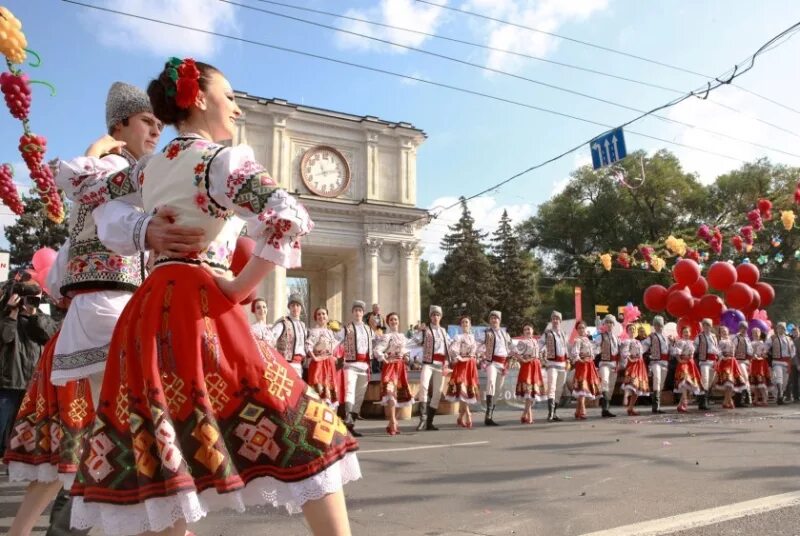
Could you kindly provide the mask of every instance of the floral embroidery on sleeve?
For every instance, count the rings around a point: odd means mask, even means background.
[[[251,160],[247,160],[239,167],[231,172],[227,179],[227,188],[226,195],[237,205],[255,214],[261,213],[266,206],[269,199],[275,190],[275,183],[261,165]]]

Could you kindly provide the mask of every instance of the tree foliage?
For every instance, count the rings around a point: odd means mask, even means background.
[[[42,203],[38,196],[28,196],[23,195],[22,199],[25,204],[25,211],[13,225],[5,227],[5,234],[10,246],[10,263],[12,268],[29,267],[34,252],[43,247],[48,247],[58,250],[68,237],[68,217],[60,224],[53,223],[45,214]],[[69,206],[65,204],[65,210],[69,210]]]

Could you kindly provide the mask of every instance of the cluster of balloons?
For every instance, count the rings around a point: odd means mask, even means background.
[[[760,273],[755,264],[743,263],[735,267],[729,262],[716,262],[711,265],[706,277],[702,276],[699,265],[692,259],[681,259],[674,265],[672,272],[675,283],[668,288],[658,285],[652,285],[645,290],[643,300],[646,307],[653,312],[665,311],[678,319],[678,333],[685,327],[689,327],[694,337],[700,330],[700,321],[704,318],[710,318],[715,324],[727,326],[733,332],[737,332],[739,321],[748,320],[748,332],[757,327],[765,333],[770,328],[765,313],[756,314],[759,309],[769,306],[775,298],[775,292],[771,285],[759,281]],[[721,296],[709,293],[709,287],[720,292]]]

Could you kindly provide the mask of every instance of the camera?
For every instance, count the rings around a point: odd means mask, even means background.
[[[39,307],[41,303],[41,296],[25,296],[23,299],[23,304],[31,308],[35,309]]]

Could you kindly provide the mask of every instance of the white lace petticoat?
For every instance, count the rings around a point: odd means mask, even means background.
[[[348,453],[343,458],[316,475],[295,483],[285,483],[270,477],[263,477],[252,480],[241,490],[220,494],[212,487],[201,492],[185,491],[168,497],[148,499],[141,503],[129,505],[119,505],[97,502],[84,502],[83,497],[75,497],[72,510],[71,528],[86,529],[98,525],[106,535],[130,536],[148,531],[162,531],[184,518],[189,524],[198,521],[210,512],[228,508],[241,512],[248,506],[271,504],[275,507],[285,506],[290,513],[299,513],[304,502],[317,499],[339,490],[346,484],[361,478],[360,467],[355,453]]]

